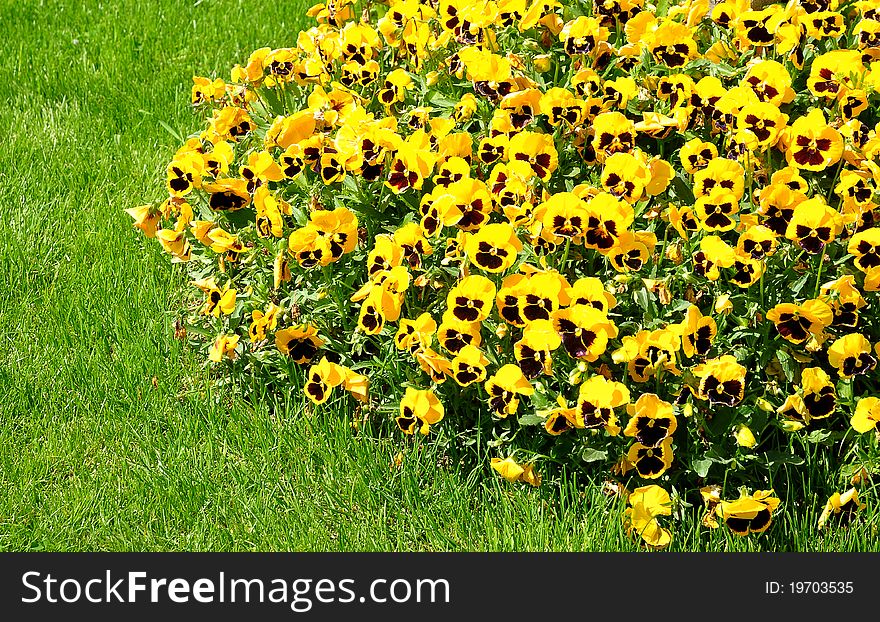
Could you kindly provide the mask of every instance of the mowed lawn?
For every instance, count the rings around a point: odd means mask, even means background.
[[[276,402],[247,405],[232,390],[212,390],[199,357],[174,338],[172,320],[186,282],[154,241],[144,240],[122,210],[161,196],[164,167],[179,142],[165,124],[184,136],[201,126],[188,107],[192,74],[228,77],[229,68],[257,47],[294,45],[307,3],[233,0],[157,0],[114,2],[59,0],[0,0],[0,289],[0,550],[635,550],[621,528],[621,501],[607,499],[584,474],[548,477],[539,489],[511,486],[490,473],[487,456],[476,470],[449,464],[429,444],[353,431],[348,412],[323,408],[316,416],[304,413],[302,397],[293,391]],[[743,540],[699,527],[699,507],[692,508],[685,523],[672,523],[674,550],[877,550],[877,494],[872,494],[864,519],[851,528],[818,534],[814,526],[833,477],[820,465],[792,469],[789,476],[810,494],[784,496],[784,510],[767,535]],[[399,450],[404,455],[400,469],[390,466]]]

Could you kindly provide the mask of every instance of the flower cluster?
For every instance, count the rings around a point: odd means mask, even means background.
[[[660,10],[640,0],[563,3],[553,0],[389,0],[387,4],[331,0],[308,10],[316,25],[299,33],[291,47],[258,50],[226,80],[194,77],[192,104],[209,115],[203,129],[189,138],[168,163],[165,200],[128,210],[138,228],[186,266],[199,299],[187,313],[187,329],[208,339],[210,361],[263,376],[277,392],[293,386],[316,405],[354,396],[360,413],[388,423],[402,435],[425,436],[451,447],[491,438],[494,469],[508,480],[541,483],[534,466],[542,457],[641,486],[628,497],[627,529],[659,547],[671,538],[656,518],[703,487],[707,527],[725,526],[738,535],[767,530],[781,501],[766,487],[798,494],[799,481],[779,482],[783,469],[825,449],[841,472],[877,464],[880,255],[880,0],[797,0],[753,9],[747,0],[685,0]],[[718,483],[758,490],[724,502]]]

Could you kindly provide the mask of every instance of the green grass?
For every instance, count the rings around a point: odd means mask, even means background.
[[[584,479],[550,479],[538,489],[509,486],[481,467],[477,472],[450,464],[431,447],[353,431],[349,412],[306,413],[298,397],[277,405],[266,399],[248,407],[235,392],[213,392],[197,357],[173,337],[172,317],[183,280],[156,244],[137,233],[122,210],[160,196],[163,168],[178,143],[160,120],[186,135],[201,122],[187,109],[192,74],[222,75],[259,45],[280,46],[294,42],[305,3],[226,0],[152,0],[135,3],[0,0],[0,101],[0,373],[0,550],[635,550],[620,528],[620,509]],[[762,538],[740,539],[699,528],[697,519],[674,524],[674,550],[878,550],[876,502],[854,528],[816,535],[814,525],[823,500],[817,492],[801,500],[790,499],[776,525]],[[389,468],[398,450],[405,454],[401,469]],[[820,483],[823,473],[792,474]]]

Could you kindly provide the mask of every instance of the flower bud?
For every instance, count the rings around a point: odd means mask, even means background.
[[[549,71],[551,64],[551,59],[550,55],[546,54],[542,54],[534,56],[534,67],[537,72],[542,73]]]

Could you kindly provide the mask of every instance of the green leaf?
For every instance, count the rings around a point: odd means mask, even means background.
[[[528,426],[541,425],[544,423],[545,419],[534,413],[526,414],[518,418],[519,424],[523,426]]]
[[[701,478],[705,478],[713,462],[711,459],[705,458],[701,458],[693,461],[691,465],[694,472]]]
[[[607,451],[586,447],[583,451],[581,455],[582,460],[587,463],[601,461],[607,459],[608,456]]]
[[[801,457],[787,452],[775,451],[765,453],[765,458],[768,464],[772,466],[787,464],[793,465],[795,466],[804,464],[805,460]]]
[[[829,444],[827,441],[834,442],[833,438],[834,434],[831,430],[816,429],[806,436],[806,440],[809,442],[819,444]]]
[[[775,353],[785,376],[789,383],[794,383],[799,369],[796,361],[788,353],[783,350],[779,350]]]

